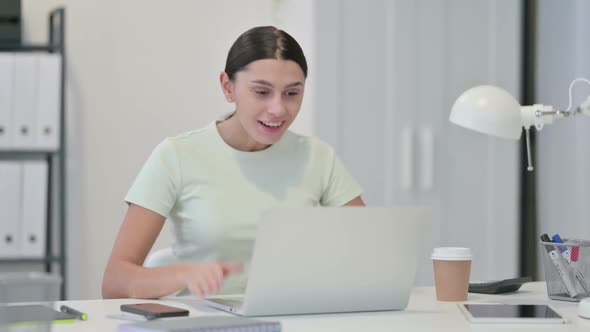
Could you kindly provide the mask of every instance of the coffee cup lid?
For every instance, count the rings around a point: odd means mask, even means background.
[[[452,247],[441,247],[437,248],[434,248],[431,258],[434,260],[471,260],[472,256],[470,248]]]

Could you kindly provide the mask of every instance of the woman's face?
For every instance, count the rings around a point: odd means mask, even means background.
[[[265,59],[252,62],[242,70],[236,73],[234,81],[227,81],[224,87],[224,91],[229,100],[233,100],[236,105],[236,112],[235,116],[249,137],[258,143],[265,145],[272,145],[279,140],[295,119],[301,107],[304,91],[305,77],[301,68],[296,62],[289,60]]]

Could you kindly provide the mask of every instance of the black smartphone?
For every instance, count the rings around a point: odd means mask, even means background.
[[[125,304],[120,306],[121,311],[126,312],[142,315],[146,317],[149,320],[157,318],[170,317],[185,316],[189,316],[189,311],[185,309],[164,305],[156,303],[140,303],[136,304]]]

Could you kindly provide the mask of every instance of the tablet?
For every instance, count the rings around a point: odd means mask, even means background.
[[[565,319],[553,309],[546,305],[520,304],[459,304],[459,306],[469,321],[473,323],[540,323],[561,324],[566,323]]]

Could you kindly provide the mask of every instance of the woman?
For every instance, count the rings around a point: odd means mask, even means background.
[[[221,121],[217,121],[204,128],[167,139],[157,146],[137,177],[125,199],[129,206],[104,274],[103,298],[157,298],[185,288],[198,297],[216,293],[242,293],[244,285],[244,265],[250,260],[258,217],[262,211],[278,206],[362,206],[361,189],[336,157],[332,148],[315,138],[300,136],[287,130],[298,114],[304,93],[307,65],[304,54],[297,42],[287,33],[272,27],[257,27],[246,32],[237,39],[229,51],[224,72],[220,74],[221,88],[226,99],[235,105],[235,112]],[[173,251],[179,263],[160,267],[149,268],[141,266],[167,219],[171,223],[174,241]]]

